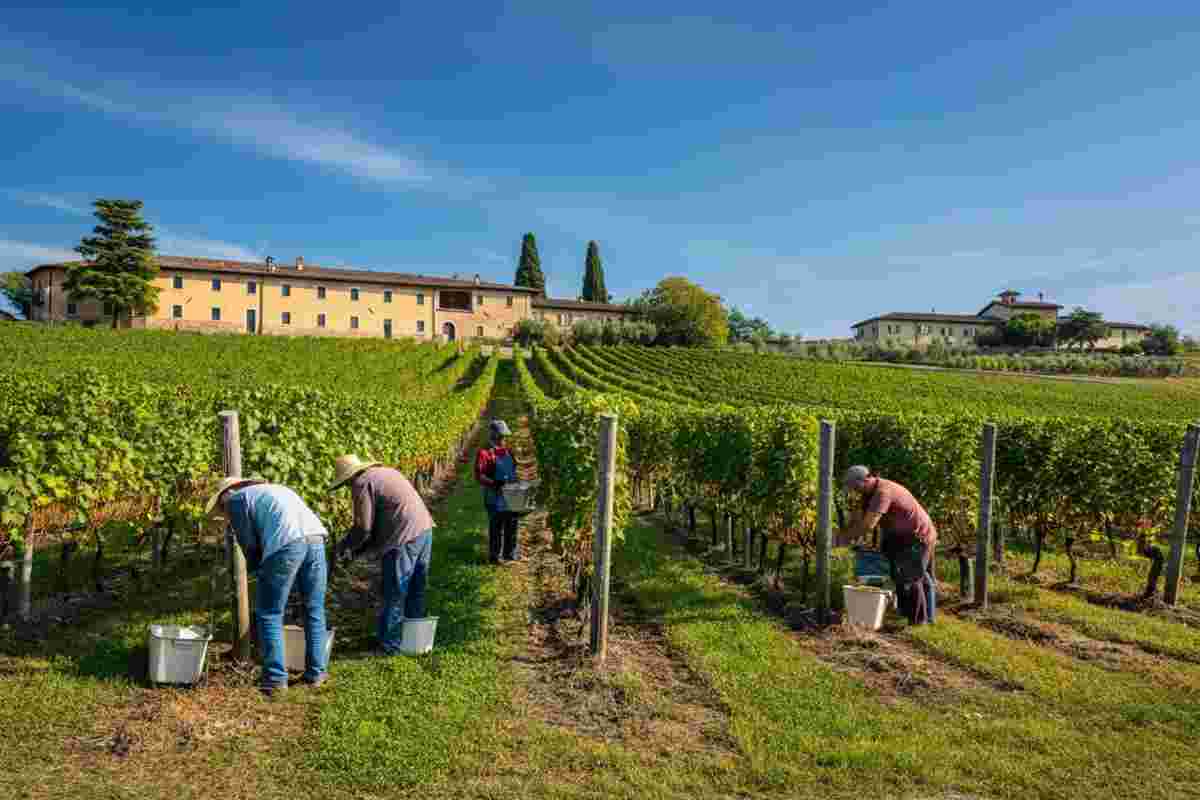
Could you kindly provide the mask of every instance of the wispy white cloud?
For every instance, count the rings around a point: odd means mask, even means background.
[[[75,260],[79,258],[78,254],[68,249],[15,240],[0,237],[0,271],[27,270],[41,263]]]
[[[87,217],[92,217],[92,209],[60,196],[41,192],[34,192],[14,189],[7,192],[11,198],[25,205],[48,208],[63,212],[74,216]]]
[[[379,144],[351,130],[346,124],[321,113],[304,114],[256,96],[229,97],[188,90],[148,90],[127,85],[111,85],[103,91],[86,88],[18,64],[0,63],[0,75],[13,85],[105,113],[135,119],[146,124],[182,128],[251,149],[273,158],[315,165],[384,186],[454,191],[486,189],[485,182],[455,175],[451,171],[398,148]],[[178,96],[188,96],[187,102],[178,102]]]
[[[158,252],[168,255],[179,255],[249,261],[261,261],[262,255],[258,248],[247,247],[237,243],[183,233],[164,225],[154,224],[154,233]],[[55,194],[14,189],[8,192],[9,196],[26,205],[51,209],[81,217],[92,217],[92,210],[72,199]]]
[[[156,250],[162,254],[225,259],[244,261],[261,261],[264,255],[253,248],[248,248],[232,242],[180,235],[169,229],[159,226],[156,231]]]

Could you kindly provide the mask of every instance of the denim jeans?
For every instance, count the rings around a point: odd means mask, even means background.
[[[425,591],[431,558],[432,530],[426,530],[415,539],[385,553],[382,559],[382,588],[383,602],[378,621],[378,638],[381,649],[389,655],[397,653],[401,644],[404,618],[417,619],[426,616]]]
[[[305,612],[306,666],[304,677],[313,681],[328,669],[325,654],[326,625],[324,604],[327,580],[326,552],[323,541],[298,540],[287,544],[264,561],[257,572],[256,606],[255,614],[263,664],[261,685],[273,687],[286,686],[288,677],[284,663],[283,619],[288,597],[294,582],[304,598]]]
[[[501,560],[515,560],[518,556],[518,534],[519,516],[513,512],[492,510],[488,509],[489,527],[489,561],[496,564]]]

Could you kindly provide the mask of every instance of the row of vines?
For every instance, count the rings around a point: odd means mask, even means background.
[[[618,498],[651,483],[668,502],[693,506],[717,516],[737,516],[760,537],[764,555],[766,539],[811,552],[815,546],[818,418],[836,422],[836,471],[860,462],[911,488],[929,510],[949,547],[973,548],[979,498],[979,442],[984,419],[997,423],[996,487],[1000,516],[1014,527],[1035,532],[1039,548],[1047,539],[1060,537],[1074,567],[1077,544],[1096,541],[1161,561],[1160,544],[1173,519],[1178,459],[1186,425],[1181,422],[1116,417],[1048,416],[1017,413],[994,417],[957,409],[882,413],[832,406],[747,402],[747,394],[719,387],[719,365],[689,366],[677,382],[680,367],[655,371],[646,363],[659,356],[645,348],[585,348],[535,352],[531,369],[519,362],[520,379],[533,410],[547,503],[556,532],[577,551],[585,574],[595,480],[590,468],[598,410],[612,410],[620,414],[627,482],[618,487]],[[700,401],[699,383],[708,382],[708,402]],[[1200,522],[1200,503],[1193,502],[1193,514]],[[619,370],[620,361],[635,367]]]
[[[177,337],[124,332],[94,338],[96,345],[140,353],[139,371],[157,359],[176,381],[130,380],[118,366],[60,370],[25,366],[0,377],[0,559],[20,548],[27,537],[60,536],[66,546],[93,539],[99,549],[107,532],[160,526],[169,532],[192,529],[201,518],[203,503],[222,467],[218,412],[229,408],[239,411],[244,471],[293,487],[331,525],[346,525],[350,514],[348,497],[327,492],[335,457],[350,451],[405,469],[421,486],[450,465],[490,399],[498,359],[432,346],[365,347],[359,342],[273,340],[265,343],[252,337]],[[344,360],[362,366],[357,379],[317,386],[288,378],[314,370],[314,365],[291,360],[302,351],[333,366]],[[236,374],[244,366],[259,376],[273,375],[274,381],[248,381]],[[190,358],[181,362],[176,342]],[[95,361],[103,364],[112,353],[102,353]],[[212,342],[211,352],[196,343]]]

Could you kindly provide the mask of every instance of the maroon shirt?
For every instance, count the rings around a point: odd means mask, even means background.
[[[937,542],[937,531],[929,515],[907,488],[896,482],[880,478],[877,482],[875,492],[864,498],[863,511],[881,514],[880,528],[892,537],[894,546],[909,546],[918,542],[932,548]]]

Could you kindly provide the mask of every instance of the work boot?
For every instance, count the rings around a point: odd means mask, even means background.
[[[330,677],[328,672],[323,672],[315,678],[311,679],[307,677],[302,678],[302,682],[311,688],[319,688],[328,682]]]

